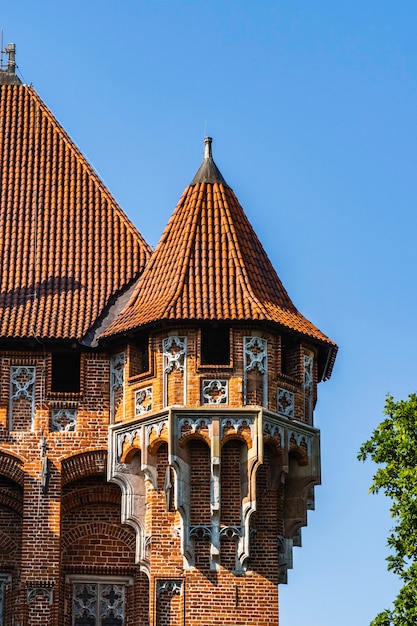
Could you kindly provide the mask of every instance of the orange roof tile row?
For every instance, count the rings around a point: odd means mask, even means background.
[[[256,320],[276,323],[286,328],[303,334],[328,345],[335,355],[336,345],[297,310],[288,295],[250,224],[233,191],[224,182],[196,182],[185,190],[126,308],[107,330],[106,335],[124,332],[158,320]]]
[[[113,297],[139,275],[150,255],[150,248],[123,212],[77,148],[32,88],[25,85],[0,85],[0,257],[2,270],[0,280],[0,337],[21,338],[29,337],[82,339]]]

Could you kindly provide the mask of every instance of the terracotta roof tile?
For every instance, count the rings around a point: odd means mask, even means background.
[[[120,333],[160,320],[204,320],[245,321],[256,320],[274,323],[307,336],[328,346],[331,364],[336,354],[336,345],[297,310],[289,297],[234,193],[226,184],[217,167],[213,168],[207,161],[212,159],[210,151],[192,182],[184,192],[146,268],[128,305],[103,336]]]
[[[0,281],[0,337],[21,338],[30,337],[64,339],[82,339],[106,308],[112,298],[138,277],[150,255],[150,248],[117,204],[89,164],[33,89],[25,85],[0,85],[0,257],[2,271]]]

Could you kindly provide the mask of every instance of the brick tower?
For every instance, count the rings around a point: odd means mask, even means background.
[[[278,623],[278,584],[285,581],[308,509],[313,506],[313,487],[320,482],[319,432],[312,423],[318,382],[330,377],[337,346],[298,312],[282,285],[235,196],[213,161],[210,138],[206,138],[204,162],[181,198],[153,254],[149,247],[33,88],[22,84],[15,72],[15,47],[8,45],[9,65],[0,69],[0,261],[0,626],[265,626]]]
[[[286,581],[293,545],[300,545],[300,528],[306,524],[306,512],[314,503],[313,489],[320,481],[319,432],[312,425],[317,383],[330,377],[337,347],[297,311],[285,290],[235,196],[212,159],[211,139],[206,137],[204,162],[183,194],[126,308],[103,334],[103,344],[114,351],[111,362],[114,384],[112,413],[115,424],[110,427],[108,478],[120,485],[123,494],[122,519],[137,530],[137,561],[149,577],[150,623],[155,626],[268,625],[278,623],[278,583]]]

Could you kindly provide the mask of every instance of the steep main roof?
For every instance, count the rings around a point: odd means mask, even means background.
[[[309,337],[327,346],[331,363],[336,355],[336,346],[297,310],[284,288],[235,195],[226,182],[212,159],[210,138],[206,138],[206,151],[204,160],[192,182],[185,190],[146,268],[128,305],[104,335],[122,333],[159,320],[175,320],[262,321],[276,324]]]
[[[83,339],[87,332],[104,313],[108,304],[140,274],[152,251],[100,180],[94,171],[34,90],[27,85],[11,84],[4,73],[4,81],[0,80],[0,258],[1,266],[0,289],[0,338]]]

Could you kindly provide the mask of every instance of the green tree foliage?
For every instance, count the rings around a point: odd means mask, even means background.
[[[391,396],[387,397],[384,412],[385,418],[373,432],[371,438],[362,445],[358,456],[359,460],[370,459],[381,466],[376,470],[370,490],[371,493],[378,493],[381,489],[392,501],[390,512],[395,521],[387,541],[392,553],[387,557],[388,568],[400,577],[404,583],[394,603],[392,610],[385,610],[372,621],[371,626],[417,626],[417,394],[411,394],[407,400],[395,402]]]

